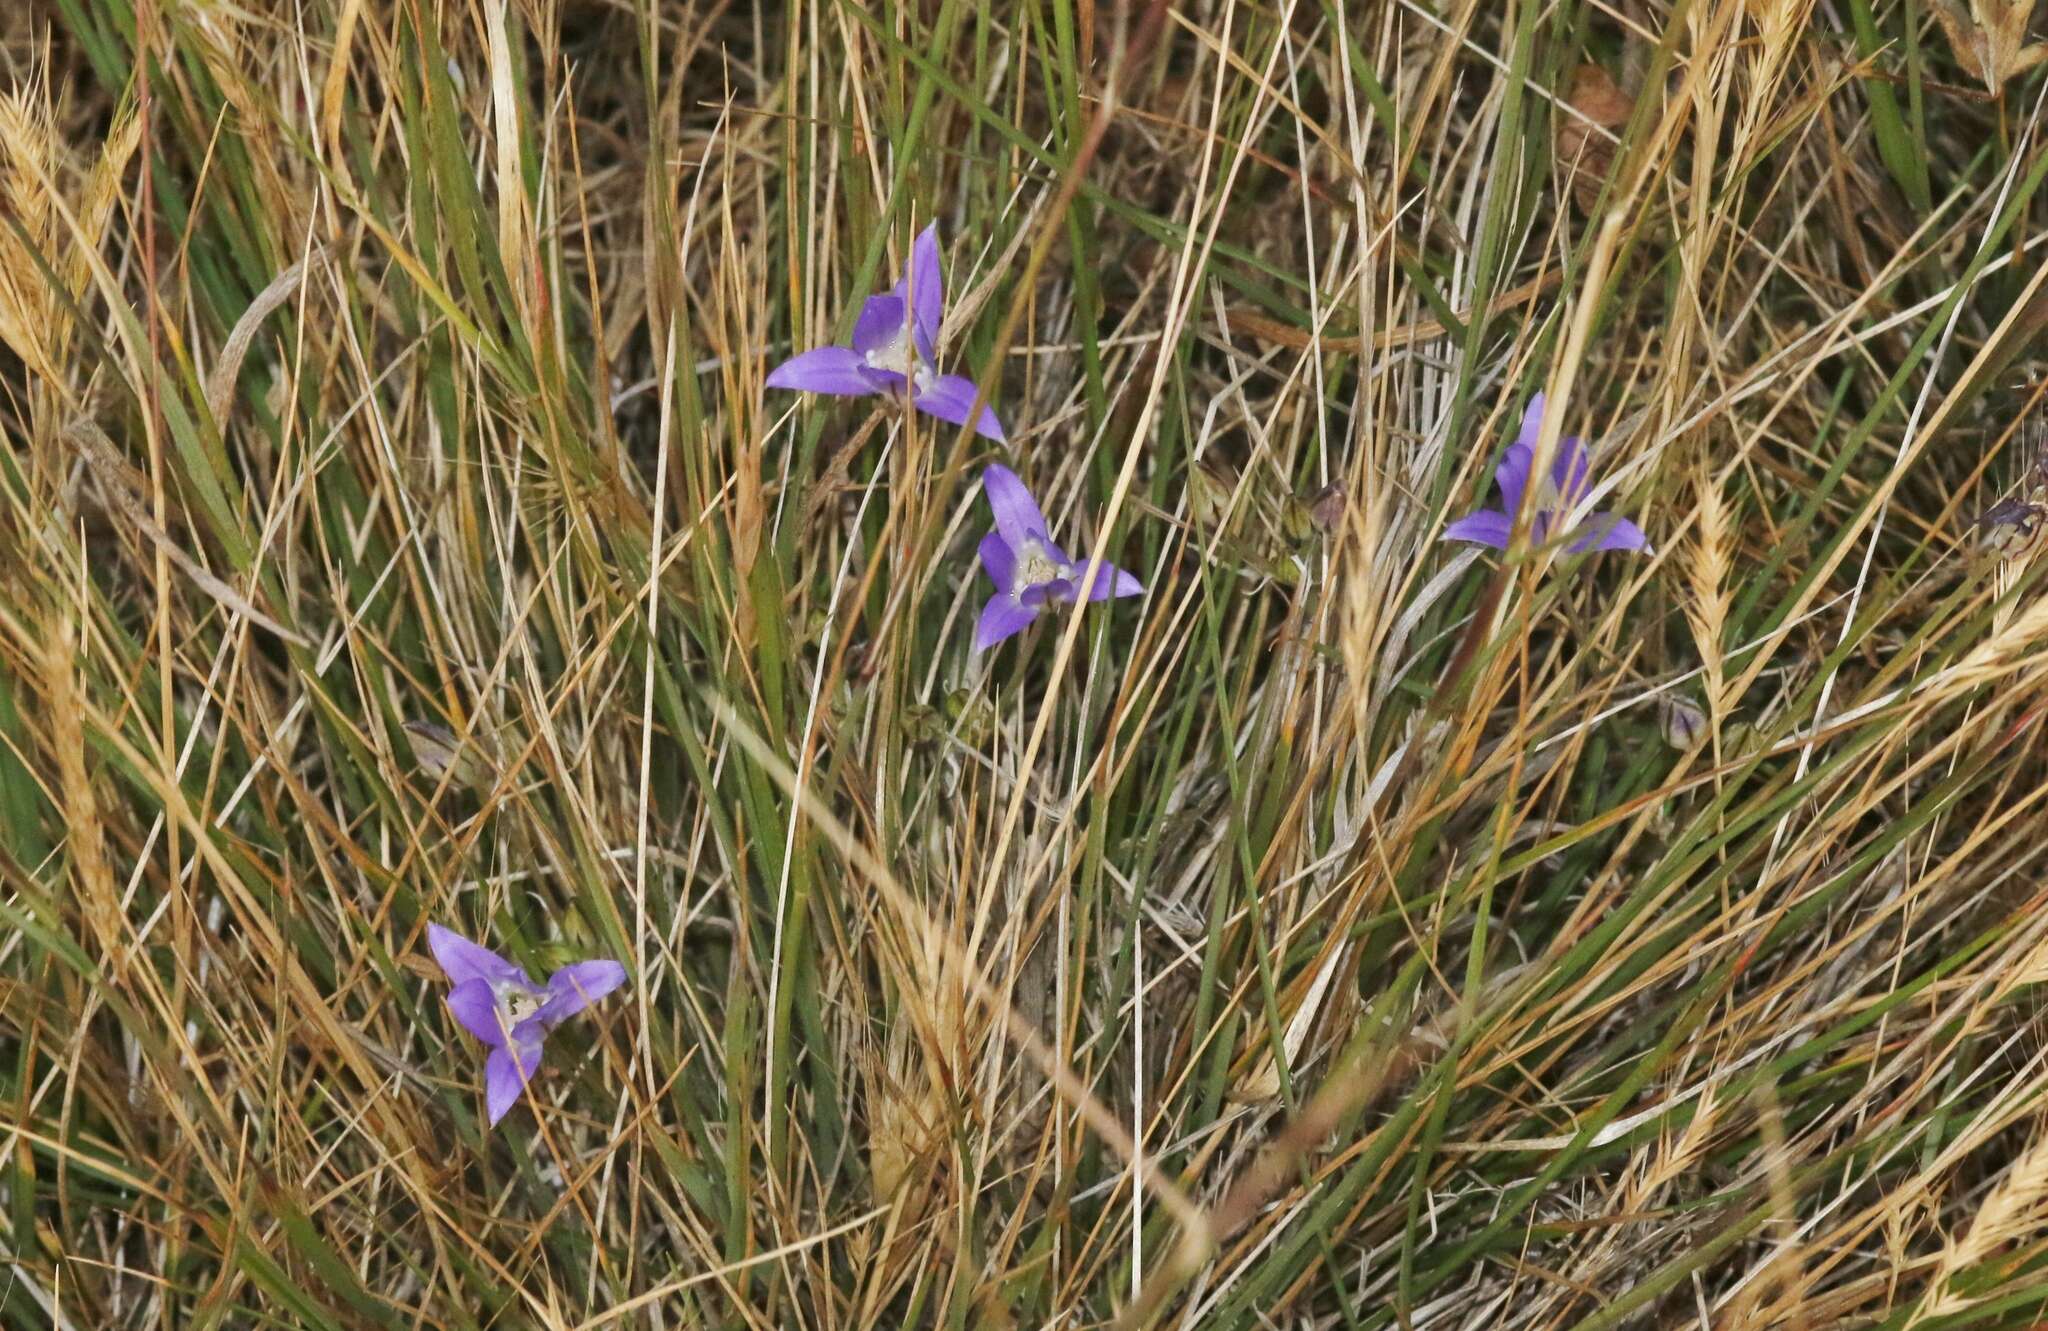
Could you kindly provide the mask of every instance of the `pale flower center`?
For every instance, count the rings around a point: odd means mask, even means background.
[[[1016,550],[1016,569],[1015,590],[1019,592],[1025,587],[1043,584],[1072,575],[1072,568],[1057,561],[1042,542],[1035,538],[1027,537]]]
[[[493,988],[501,1021],[508,1033],[515,1027],[538,1012],[545,1002],[545,996],[508,977],[494,983]]]
[[[887,343],[865,353],[865,362],[871,368],[903,375],[918,393],[926,392],[935,377],[932,367],[924,362],[917,350],[908,316]]]

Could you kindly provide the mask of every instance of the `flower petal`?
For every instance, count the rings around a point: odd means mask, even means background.
[[[903,330],[906,306],[902,297],[894,293],[868,297],[855,324],[852,339],[853,350],[861,359],[887,349]]]
[[[956,425],[965,424],[978,394],[976,386],[969,380],[961,376],[943,375],[937,377],[914,398],[917,409]],[[978,433],[997,442],[1003,442],[1005,437],[1001,424],[991,408],[984,403],[975,425]]]
[[[1609,512],[1595,512],[1576,530],[1580,533],[1568,548],[1568,553],[1581,553],[1591,550],[1624,550],[1650,552],[1650,547],[1645,533],[1631,520]]]
[[[1512,521],[1507,513],[1483,509],[1455,520],[1446,526],[1441,539],[1476,543],[1504,550],[1508,545]]]
[[[1586,489],[1590,471],[1590,462],[1587,451],[1579,437],[1568,437],[1561,440],[1552,467],[1552,478],[1559,498],[1558,507],[1568,508],[1577,501]]]
[[[935,360],[935,346],[943,318],[943,281],[936,222],[928,225],[915,240],[906,279],[914,332],[919,351],[927,361]]]
[[[1105,561],[1098,569],[1085,600],[1093,602],[1142,594],[1144,589],[1134,575]]]
[[[477,1038],[492,1046],[502,1045],[507,1038],[499,1017],[496,992],[488,981],[474,977],[456,986],[446,997],[447,1007],[462,1026]]]
[[[1046,520],[1035,499],[1017,475],[1005,466],[996,462],[985,469],[983,479],[984,491],[993,512],[998,532],[1013,549],[1030,539],[1044,540],[1046,536]]]
[[[1532,396],[1525,409],[1517,440],[1523,446],[1533,450],[1539,438],[1545,406],[1545,395],[1540,391]]]
[[[999,533],[992,531],[983,538],[978,547],[981,564],[996,586],[999,593],[1007,593],[1012,590],[1016,567],[1015,552]]]
[[[483,980],[487,986],[508,978],[526,979],[523,969],[499,955],[453,931],[431,922],[427,929],[429,947],[438,963],[452,982],[459,986],[473,980]]]
[[[1025,628],[1039,615],[1039,608],[1034,605],[1025,605],[1012,596],[998,591],[985,605],[977,624],[973,650],[977,653],[984,651]]]
[[[486,1060],[485,1075],[489,1124],[495,1126],[517,1101],[537,1070],[541,1059],[541,1047],[538,1042],[496,1047]]]
[[[592,960],[570,964],[557,969],[550,977],[548,983],[549,998],[536,1015],[544,1027],[551,1027],[583,1010],[625,983],[628,974],[622,964],[613,960]]]
[[[765,383],[766,387],[848,396],[866,395],[876,391],[875,385],[868,377],[867,368],[861,356],[846,347],[828,346],[803,353],[783,363],[768,375]]]
[[[1519,510],[1533,463],[1533,452],[1529,445],[1518,442],[1510,445],[1496,469],[1495,478],[1502,493],[1504,514],[1511,518]]]

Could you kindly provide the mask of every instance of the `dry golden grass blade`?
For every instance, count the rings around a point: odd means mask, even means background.
[[[1690,597],[1685,608],[1686,619],[1703,669],[1708,718],[1717,736],[1725,726],[1733,701],[1726,686],[1725,634],[1734,599],[1729,577],[1733,563],[1733,535],[1720,488],[1708,464],[1702,459],[1694,468],[1695,537],[1687,549]]]
[[[79,661],[77,626],[69,614],[60,612],[49,638],[49,650],[44,663],[44,693],[49,702],[53,744],[59,759],[62,800],[66,815],[68,851],[74,867],[79,904],[117,981],[124,969],[129,950],[118,923],[122,914],[117,887],[107,854],[106,835],[97,798],[84,765],[86,747],[76,680]]]
[[[61,136],[48,86],[39,79],[0,94],[0,216],[9,224],[0,230],[0,338],[47,386],[68,392],[69,354],[76,332],[72,311],[86,294],[90,257],[106,243],[120,184],[140,139],[141,123],[133,113],[122,112],[82,171],[73,161],[71,147]]]
[[[786,765],[727,712],[721,719],[751,756],[799,795],[804,814],[832,839],[838,851],[859,866],[900,915],[910,936],[920,938],[940,967],[910,978],[923,979],[942,995],[949,980],[966,988],[974,1003],[990,1005],[995,1010],[997,1027],[1029,1056],[1059,1092],[1136,1172],[1197,1243],[1209,1231],[1206,1215],[1172,1182],[1141,1156],[1121,1125],[1068,1068],[1062,1066],[1037,1032],[1022,1019],[980,971],[971,948],[924,914],[885,866],[876,861],[824,810],[804,796]],[[959,1019],[944,1024],[957,1034],[963,1027]]]
[[[74,419],[63,436],[81,450],[99,484],[99,492],[115,510],[166,556],[191,582],[222,607],[286,641],[310,647],[310,640],[271,618],[224,581],[206,570],[151,518],[142,500],[131,487],[131,468],[121,459],[103,430],[87,418]]]

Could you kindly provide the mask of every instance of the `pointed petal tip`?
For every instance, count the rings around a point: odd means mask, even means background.
[[[1028,539],[1046,539],[1046,522],[1038,502],[1016,473],[1001,463],[989,463],[983,474],[984,492],[994,516],[998,532],[1013,549]]]
[[[1144,589],[1135,576],[1125,569],[1105,561],[1100,568],[1089,588],[1087,599],[1092,603],[1142,594]]]
[[[979,393],[975,383],[961,376],[942,375],[931,381],[913,400],[919,410],[954,425],[965,425]],[[975,428],[978,433],[997,442],[1006,442],[1002,427],[990,404],[984,401],[980,413],[975,419]]]
[[[944,301],[944,281],[936,221],[934,219],[915,239],[906,276],[914,329],[920,352],[928,359],[936,357],[936,343],[943,323]]]
[[[1474,543],[1505,550],[1509,543],[1512,526],[1511,516],[1504,512],[1481,509],[1456,520],[1446,525],[1440,540]]]
[[[1004,592],[997,592],[985,605],[977,623],[973,652],[978,654],[991,648],[1027,627],[1040,613],[1038,606],[1020,603],[1017,599]]]
[[[485,1075],[488,1123],[494,1128],[523,1095],[540,1061],[540,1048],[536,1045],[517,1049],[503,1046],[494,1049],[486,1060]]]
[[[1577,529],[1583,533],[1570,545],[1568,553],[1609,550],[1655,554],[1646,535],[1635,522],[1610,512],[1595,512]]]
[[[552,1026],[596,1003],[627,982],[627,970],[617,960],[599,959],[568,964],[556,970],[548,979],[549,998],[538,1015],[543,1028]]]
[[[1540,389],[1532,395],[1526,406],[1517,437],[1517,442],[1533,448],[1540,434],[1546,405],[1545,393]]]
[[[452,983],[458,985],[472,979],[492,981],[517,972],[518,967],[495,952],[446,927],[430,921],[427,928],[428,946],[435,960]]]
[[[868,375],[865,361],[849,347],[828,346],[801,353],[778,366],[765,377],[764,387],[819,393],[838,396],[864,396],[876,391],[875,383]]]
[[[592,1000],[603,996],[622,986],[628,977],[627,968],[618,960],[601,958],[567,964],[550,975],[550,987],[560,992],[574,991],[583,993]]]

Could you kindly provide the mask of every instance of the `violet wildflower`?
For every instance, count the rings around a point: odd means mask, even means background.
[[[908,394],[915,408],[954,425],[965,425],[978,393],[973,381],[960,376],[938,374],[935,369],[935,343],[943,320],[944,298],[936,224],[931,224],[915,239],[908,271],[889,293],[868,298],[854,326],[851,347],[829,346],[801,353],[774,369],[765,380],[767,387],[849,396]],[[984,404],[974,428],[981,434],[999,442],[1006,438],[994,411]]]
[[[1526,407],[1518,439],[1508,447],[1494,474],[1504,500],[1501,509],[1481,509],[1449,523],[1442,539],[1471,542],[1506,550],[1514,520],[1528,486],[1545,405],[1544,394],[1537,393]],[[1539,546],[1551,537],[1551,524],[1566,515],[1586,492],[1590,482],[1590,464],[1586,450],[1578,437],[1561,439],[1549,478],[1545,478],[1533,500],[1531,538]],[[1599,550],[1650,551],[1646,536],[1634,522],[1609,512],[1594,512],[1570,530],[1574,538],[1566,548],[1571,553]]]
[[[514,1104],[538,1068],[545,1037],[554,1027],[625,983],[626,970],[618,961],[600,960],[572,963],[554,971],[545,987],[535,984],[520,966],[438,924],[428,924],[428,941],[435,958],[454,985],[445,1001],[458,1021],[491,1049],[485,1064],[488,1119],[494,1126]]]
[[[1133,575],[1106,562],[1100,565],[1084,596],[1078,585],[1086,571],[1087,560],[1073,561],[1049,536],[1045,519],[1034,497],[1012,470],[999,464],[990,464],[983,474],[984,491],[995,517],[996,529],[984,537],[979,546],[980,561],[997,588],[979,616],[973,650],[984,651],[1031,624],[1047,603],[1070,603],[1080,599],[1095,601],[1142,594],[1144,589]]]

